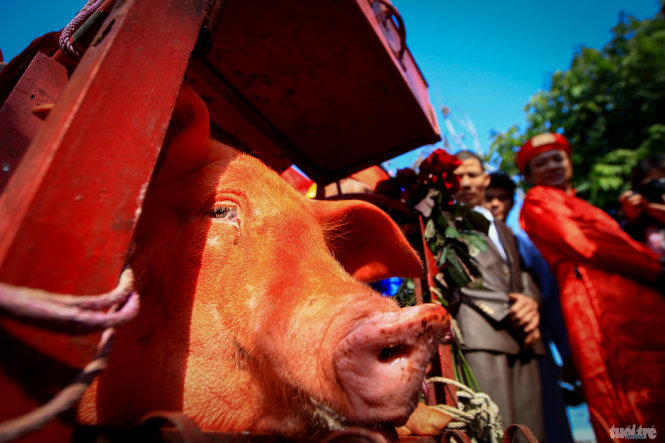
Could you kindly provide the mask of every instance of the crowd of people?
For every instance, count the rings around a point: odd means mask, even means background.
[[[665,336],[662,324],[665,317],[665,153],[642,158],[632,170],[630,189],[617,197],[622,209],[620,223],[601,209],[577,197],[572,185],[573,169],[571,158],[574,148],[562,134],[544,132],[529,139],[519,150],[515,163],[528,187],[519,216],[520,232],[514,232],[505,223],[515,204],[516,182],[503,172],[488,172],[481,156],[467,150],[455,153],[453,200],[483,215],[489,221],[487,232],[476,232],[484,238],[487,248],[469,248],[472,260],[478,267],[480,278],[452,292],[449,310],[457,325],[458,343],[480,389],[496,403],[504,427],[514,423],[527,425],[540,441],[563,443],[574,441],[566,410],[585,401],[597,442],[614,441],[623,430],[636,439],[665,432]],[[401,169],[391,186],[377,186],[375,191],[396,199],[402,186],[401,200],[412,203],[425,196],[407,188],[417,172]]]
[[[510,176],[500,172],[488,173],[482,158],[469,150],[456,153],[454,201],[471,207],[489,221],[487,232],[476,232],[484,238],[487,248],[469,248],[482,278],[454,291],[449,309],[457,325],[459,345],[480,389],[497,404],[504,427],[515,423],[527,425],[540,441],[574,442],[565,407],[586,402],[595,436],[598,442],[613,441],[622,429],[632,433],[641,426],[649,432],[665,432],[665,337],[662,326],[665,315],[665,154],[642,158],[631,173],[631,189],[618,196],[624,216],[621,224],[599,208],[577,197],[573,185],[572,145],[559,133],[543,133],[530,138],[517,153],[516,165],[528,187],[519,216],[520,232],[513,232],[505,223],[515,203],[516,183]]]
[[[486,238],[489,248],[474,255],[482,275],[482,287],[462,288],[451,311],[459,326],[463,351],[481,389],[497,403],[504,425],[519,423],[528,425],[541,441],[565,442],[573,440],[566,414],[566,402],[559,382],[579,379],[597,441],[611,441],[617,429],[641,426],[665,432],[665,339],[661,325],[665,314],[665,154],[645,158],[633,169],[631,189],[619,197],[627,219],[623,226],[602,210],[577,197],[572,186],[572,147],[563,135],[556,133],[544,133],[531,138],[518,152],[516,164],[530,188],[525,196],[519,219],[523,232],[516,235],[504,223],[514,204],[515,182],[503,173],[487,173],[481,158],[472,152],[462,151],[456,155],[463,162],[455,171],[461,186],[455,197],[456,201],[472,206],[491,222]]]

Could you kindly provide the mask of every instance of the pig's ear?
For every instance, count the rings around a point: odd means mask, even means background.
[[[394,276],[415,278],[422,275],[423,267],[416,253],[409,244],[396,224],[380,208],[365,202],[348,200],[350,201],[313,201],[323,226],[328,246],[347,272],[360,281],[371,282]]]
[[[160,179],[169,178],[192,171],[204,165],[209,158],[211,147],[209,132],[209,115],[207,107],[199,95],[189,87],[183,86],[177,99],[164,143],[165,155],[159,173]]]

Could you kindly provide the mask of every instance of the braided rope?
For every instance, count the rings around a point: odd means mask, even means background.
[[[82,296],[54,294],[46,291],[16,286],[0,283],[0,313],[9,315],[15,318],[48,327],[56,332],[75,333],[90,332],[121,324],[133,318],[139,310],[139,299],[137,294],[132,292],[133,282],[133,274],[130,268],[122,273],[118,285],[110,292],[98,295],[86,295]],[[99,312],[100,309],[108,309],[123,302],[121,309],[117,310],[111,309],[106,312]]]
[[[99,7],[105,0],[89,0],[87,4],[83,7],[62,31],[59,40],[59,45],[62,51],[66,54],[73,57],[78,58],[81,54],[74,48],[70,42],[70,38],[76,31]]]
[[[19,417],[0,423],[0,442],[6,442],[20,437],[39,429],[58,415],[76,405],[85,391],[100,372],[106,368],[115,331],[114,327],[131,319],[139,312],[139,297],[133,290],[133,272],[127,268],[121,276],[117,287],[110,292],[96,296],[58,295],[39,290],[0,284],[0,312],[24,320],[35,322],[40,326],[70,332],[74,330],[87,332],[103,329],[95,357],[86,365],[73,382],[64,388],[47,403],[32,411]],[[107,312],[93,312],[93,310],[109,308]]]
[[[442,377],[432,377],[427,379],[427,383],[441,383],[451,385],[457,387],[457,395],[460,407],[459,409],[448,405],[441,404],[432,406],[433,408],[438,409],[453,418],[446,428],[462,430],[471,436],[474,440],[483,441],[497,442],[501,441],[503,430],[497,405],[491,399],[487,394],[480,392],[475,392],[465,385],[454,380]]]

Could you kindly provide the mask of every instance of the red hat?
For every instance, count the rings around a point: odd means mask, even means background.
[[[518,169],[523,173],[526,166],[530,160],[542,153],[553,150],[562,150],[566,152],[570,158],[572,154],[572,149],[567,139],[562,135],[558,133],[541,133],[529,139],[521,148],[517,154],[516,161]]]

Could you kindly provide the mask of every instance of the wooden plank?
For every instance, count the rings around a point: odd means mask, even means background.
[[[42,129],[36,137],[7,191],[0,201],[0,213],[5,214],[0,221],[0,280],[10,283],[68,292],[102,292],[114,286],[123,264],[143,196],[158,155],[178,91],[205,13],[204,0],[144,1],[125,2],[110,15],[98,36],[86,53]]]
[[[204,99],[209,110],[212,127],[220,129],[238,141],[266,164],[278,172],[286,170],[293,162],[284,154],[293,152],[293,148],[285,138],[280,134],[265,120],[240,96],[220,77],[213,72],[204,60],[192,60],[187,71],[185,81],[191,87]]]
[[[113,288],[122,269],[147,186],[156,162],[181,83],[205,15],[205,0],[130,0],[118,2],[83,57],[43,126],[36,135],[0,200],[0,282],[74,294],[101,293]],[[45,402],[67,383],[94,354],[96,336],[74,337],[54,334],[4,318],[0,319],[0,342],[4,348],[11,344],[16,349],[4,356],[0,369],[0,392],[7,393],[9,399],[0,406],[0,422],[24,414]],[[24,441],[70,440],[71,415],[57,419]]]
[[[406,48],[401,59],[397,58],[386,39],[390,30],[383,27],[367,0],[320,0],[316,2],[255,0],[225,0],[210,51],[202,62],[209,74],[217,75],[227,91],[236,95],[242,114],[307,175],[318,183],[324,185],[420,146],[440,140],[440,135],[432,108],[427,97],[427,85]]]
[[[35,106],[54,103],[61,93],[69,79],[66,68],[41,52],[38,51],[0,109],[0,162],[0,194],[24,156],[30,143],[44,123],[40,118],[34,115],[31,111]]]

